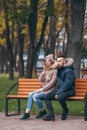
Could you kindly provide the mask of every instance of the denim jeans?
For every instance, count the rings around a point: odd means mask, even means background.
[[[38,107],[39,111],[40,110],[44,109],[41,99],[43,99],[45,95],[43,92],[37,93],[33,92],[29,95],[27,105],[27,109],[31,110],[33,105],[34,101],[37,103]]]

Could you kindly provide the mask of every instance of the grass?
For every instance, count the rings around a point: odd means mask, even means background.
[[[0,112],[5,112],[5,96],[8,89],[16,82],[17,82],[18,77],[16,76],[14,80],[9,80],[8,75],[9,74],[0,74]],[[76,115],[80,116],[84,114],[84,103],[79,101],[67,101],[67,103],[69,110],[69,115]],[[55,114],[61,114],[62,110],[60,105],[59,102],[55,101],[52,101],[52,103],[54,110]],[[10,100],[9,105],[9,111],[13,112],[17,111],[17,100],[13,99],[14,100]],[[25,111],[27,100],[21,100],[21,112],[23,113]],[[38,113],[38,110],[37,105],[35,102],[32,110],[32,113]],[[17,91],[17,89],[14,89],[14,93],[18,92]],[[44,100],[43,103],[45,108],[46,108],[45,105]]]

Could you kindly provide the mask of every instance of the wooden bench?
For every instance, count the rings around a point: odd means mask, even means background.
[[[39,79],[19,79],[18,83],[14,84],[8,91],[6,94],[6,108],[5,115],[8,116],[12,115],[16,115],[20,114],[20,100],[23,99],[27,99],[29,94],[29,92],[31,92],[41,87],[42,83],[37,80]],[[87,120],[87,79],[76,79],[75,83],[75,87],[76,95],[72,97],[68,97],[70,98],[67,100],[78,101],[84,101],[84,119]],[[8,114],[8,103],[9,99],[17,99],[18,101],[18,112],[15,114]],[[13,89],[16,85],[18,88],[18,90],[17,95],[13,95],[9,93],[13,90]]]
[[[6,110],[5,115],[8,116],[12,115],[16,115],[20,114],[20,100],[23,99],[27,99],[30,92],[31,92],[41,87],[42,83],[37,80],[39,79],[29,79],[23,78],[25,79],[20,78],[22,79],[19,79],[17,83],[16,83],[7,91],[6,96]],[[17,99],[18,101],[18,112],[15,114],[8,114],[8,105],[9,99]],[[16,95],[10,94],[15,86],[16,88],[17,86],[18,91],[17,89],[17,94]]]

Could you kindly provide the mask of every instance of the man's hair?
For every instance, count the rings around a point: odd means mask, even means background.
[[[67,58],[63,55],[60,55],[56,58]]]

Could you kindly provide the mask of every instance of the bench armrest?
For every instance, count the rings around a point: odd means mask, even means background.
[[[6,96],[11,92],[13,88],[17,85],[18,88],[18,82],[17,82],[11,86],[6,93]]]

